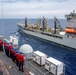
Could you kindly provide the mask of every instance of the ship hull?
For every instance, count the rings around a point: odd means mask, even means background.
[[[61,38],[55,37],[50,36],[42,34],[38,32],[36,32],[30,31],[25,29],[20,26],[18,26],[19,31],[23,32],[23,33],[27,34],[40,38],[44,40],[46,40],[50,42],[53,42],[62,46],[67,47],[67,48],[76,50],[76,38],[69,38],[65,36],[61,36]]]

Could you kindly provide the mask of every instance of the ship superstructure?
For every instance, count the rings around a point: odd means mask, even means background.
[[[76,37],[76,14],[74,10],[73,12],[72,12],[68,15],[64,16],[67,18],[67,25],[65,31],[67,36],[70,37],[68,36]]]

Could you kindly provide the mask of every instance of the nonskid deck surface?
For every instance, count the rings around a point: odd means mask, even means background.
[[[27,63],[24,63],[28,66],[25,66],[29,69],[30,67],[31,72],[36,73],[35,75],[37,74],[38,75],[54,75],[46,70],[44,65],[42,66],[38,65],[38,64],[31,60],[27,61],[29,60],[24,61]],[[29,62],[29,63],[28,64],[28,62]]]
[[[6,56],[4,52],[0,52],[0,60],[3,64],[5,67],[7,71],[3,71],[3,75],[28,75],[30,74],[26,72],[28,71],[24,70],[24,72],[19,71],[18,67],[16,65],[10,58]],[[1,63],[0,64],[2,67]]]
[[[9,57],[6,56],[4,52],[0,52],[0,67],[2,62],[3,63],[3,69],[5,67],[5,70],[3,70],[3,75],[31,75],[29,74],[29,71],[33,73],[36,73],[34,75],[44,75],[45,74],[45,75],[54,75],[50,73],[47,70],[45,70],[45,66],[40,66],[40,65],[38,65],[38,64],[31,60],[28,61],[28,60],[25,60],[25,66],[26,68],[24,68],[24,72],[19,71],[18,67],[16,65]],[[26,69],[26,68],[28,68]],[[27,69],[29,69],[27,70]],[[30,70],[28,71],[28,70]]]

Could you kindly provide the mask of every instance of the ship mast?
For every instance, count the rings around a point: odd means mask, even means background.
[[[42,21],[43,27],[43,31],[49,32],[48,31],[48,19],[44,17],[43,17]]]
[[[2,1],[2,34],[3,46],[3,52],[4,50],[4,20],[3,9],[3,0]]]
[[[57,33],[56,30],[58,28],[58,34],[59,33],[61,28],[59,20],[55,17],[54,18],[54,34],[56,34]],[[58,23],[58,26],[57,25]]]

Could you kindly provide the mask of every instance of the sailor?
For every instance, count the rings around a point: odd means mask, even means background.
[[[11,52],[13,51],[11,51],[13,47],[11,44],[9,47],[9,55],[11,59]]]
[[[9,43],[7,43],[6,49],[6,53],[9,58]]]
[[[10,57],[12,60],[13,62],[13,49],[11,49],[10,52]]]
[[[3,51],[2,46],[2,41],[0,39],[0,51]]]
[[[12,60],[12,49],[10,49],[10,57]]]
[[[16,62],[17,60],[16,65],[19,66],[19,57],[20,53],[18,52],[16,56],[16,60],[17,58]]]
[[[9,55],[9,46],[7,42],[5,45],[4,43],[5,48],[5,52],[8,57]]]
[[[4,40],[2,43],[2,47],[3,45],[4,47],[4,51],[6,48],[7,42]],[[3,51],[3,47],[2,48]]]
[[[7,45],[5,41],[4,43],[5,55],[6,53],[6,47]]]
[[[18,52],[18,50],[15,50],[14,55],[14,62],[16,62],[16,55]]]
[[[16,60],[16,65],[19,66],[19,62],[18,57],[19,53],[17,49],[15,54]]]
[[[10,52],[10,57],[12,60],[13,62],[13,49],[11,49]]]
[[[20,52],[19,59],[19,71],[20,71],[24,72],[23,68],[24,64],[24,56],[22,52]]]
[[[13,47],[12,45],[9,45],[9,46],[10,51]]]
[[[15,54],[16,52],[13,48],[12,53],[12,59],[15,64]]]

